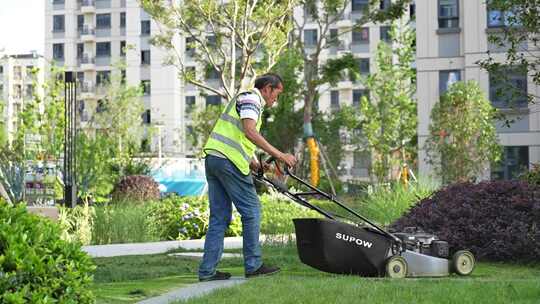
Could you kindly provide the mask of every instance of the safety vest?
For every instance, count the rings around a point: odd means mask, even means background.
[[[240,117],[236,109],[236,104],[237,98],[233,98],[229,103],[220,116],[209,137],[203,149],[203,153],[206,157],[207,150],[216,150],[228,158],[244,175],[248,175],[250,171],[249,164],[254,155],[257,146],[251,142],[245,135]],[[263,107],[261,107],[255,130],[259,131],[262,124],[261,118]],[[262,102],[263,100],[259,93],[255,91]]]

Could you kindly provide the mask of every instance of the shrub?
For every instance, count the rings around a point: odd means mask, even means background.
[[[160,240],[159,236],[151,229],[147,222],[148,218],[149,206],[153,202],[142,205],[127,202],[123,204],[111,204],[95,205],[95,212],[92,229],[92,244],[132,243],[135,242],[147,242]]]
[[[421,200],[429,196],[440,187],[433,181],[421,178],[418,182],[411,183],[407,186],[399,182],[395,182],[388,187],[382,186],[378,186],[371,192],[360,200],[359,205],[359,211],[363,216],[384,226],[388,226],[400,217]]]
[[[95,208],[86,204],[77,206],[73,208],[62,206],[59,207],[59,217],[58,222],[62,230],[62,239],[69,241],[77,241],[84,245],[89,245],[92,240],[92,234],[93,222],[95,214]]]
[[[119,181],[117,185],[115,185],[112,195],[113,201],[124,201],[126,200],[134,202],[141,202],[157,200],[160,198],[159,186],[157,182],[154,181],[152,177],[143,175],[133,175],[129,176],[126,176]]]
[[[536,185],[540,185],[540,164],[533,164],[533,168],[529,171],[522,175],[521,179],[529,183],[530,184]]]
[[[94,303],[94,297],[89,288],[92,280],[91,272],[95,269],[90,259],[82,250],[78,242],[68,242],[60,239],[61,231],[58,225],[45,218],[27,213],[25,206],[21,204],[14,207],[8,206],[6,202],[0,201],[0,303]]]
[[[271,192],[260,197],[262,211],[261,222],[261,233],[266,235],[287,234],[294,233],[294,225],[292,219],[297,218],[307,218],[320,217],[319,213],[318,213],[289,200],[289,199],[274,191],[269,191]]]
[[[431,232],[448,241],[452,250],[469,249],[480,259],[485,259],[499,261],[537,261],[540,257],[540,228],[538,224],[540,220],[540,188],[523,182],[509,181],[495,181],[476,184],[468,183],[455,184],[442,189],[429,198],[424,199],[405,216],[397,221],[392,227],[399,229],[409,226],[421,227],[426,231]]]
[[[202,238],[206,233],[208,226],[209,214],[207,198],[187,197],[182,197],[175,195],[171,195],[162,199],[160,202],[149,205],[148,219],[147,222],[151,230],[158,235],[160,239],[176,239],[180,240],[185,239],[195,239]],[[232,221],[225,236],[237,236],[241,234],[241,226],[239,214],[233,209]]]

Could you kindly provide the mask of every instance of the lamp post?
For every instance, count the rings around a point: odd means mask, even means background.
[[[77,202],[76,171],[76,109],[77,111],[76,81],[73,72],[65,72],[64,78],[65,90],[64,94],[65,100],[65,120],[64,135],[65,137],[64,152],[64,205],[72,208],[76,206]]]

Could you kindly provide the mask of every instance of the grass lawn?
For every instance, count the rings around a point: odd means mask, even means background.
[[[217,291],[204,297],[188,301],[188,303],[333,303],[528,303],[540,303],[540,266],[536,265],[531,266],[493,263],[480,263],[470,277],[453,276],[446,278],[408,279],[396,280],[327,274],[313,269],[301,263],[298,259],[295,246],[273,245],[263,247],[264,262],[282,267],[282,273],[271,277],[252,279],[242,285]],[[95,276],[94,292],[98,297],[97,303],[132,303],[196,281],[197,260],[159,255],[94,259],[98,267]],[[243,275],[243,263],[241,259],[224,259],[218,269],[232,272],[236,276]]]

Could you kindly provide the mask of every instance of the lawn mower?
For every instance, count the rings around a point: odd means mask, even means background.
[[[300,259],[304,264],[325,272],[340,274],[353,274],[368,277],[388,277],[393,278],[416,277],[443,277],[454,273],[465,276],[471,274],[475,266],[475,257],[470,251],[462,250],[454,252],[450,258],[449,246],[447,242],[439,239],[434,235],[413,227],[406,228],[400,232],[389,232],[340,202],[333,196],[318,189],[290,172],[285,165],[283,169],[274,158],[270,157],[265,163],[269,164],[274,162],[274,170],[276,174],[290,177],[309,190],[305,192],[291,192],[282,179],[267,177],[262,166],[254,176],[256,180],[271,187],[295,202],[321,214],[325,218],[299,218],[293,219],[295,228],[297,248]],[[307,198],[321,197],[338,205],[350,215],[354,216],[354,219],[337,215],[310,203]]]

